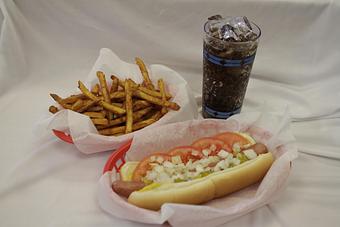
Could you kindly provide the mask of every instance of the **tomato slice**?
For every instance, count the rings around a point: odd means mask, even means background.
[[[153,157],[154,156],[156,160],[159,157],[163,158],[164,161],[169,161],[171,160],[171,156],[165,153],[155,153],[153,154],[148,156],[143,159],[137,166],[133,173],[132,180],[135,181],[142,181],[142,178],[146,175],[147,171],[151,169],[151,167],[150,163],[155,163],[157,162],[151,159],[155,159],[151,157]]]
[[[180,147],[176,147],[169,151],[168,154],[172,156],[180,156],[183,163],[186,163],[190,160],[188,159],[198,160],[202,158],[203,156],[200,150],[197,149],[191,146],[178,146]]]
[[[202,150],[207,149],[211,147],[211,145],[215,145],[216,146],[216,150],[211,153],[210,155],[215,155],[222,149],[229,151],[230,151],[229,147],[230,146],[226,147],[223,141],[219,139],[211,137],[206,137],[199,139],[194,142],[193,141],[192,147],[193,147],[202,151]]]
[[[232,151],[232,148],[235,143],[239,143],[242,146],[250,143],[250,141],[241,135],[237,134],[238,133],[228,132],[223,132],[225,133],[221,133],[214,136],[214,138],[221,140],[225,143],[226,147],[228,147],[229,151]]]

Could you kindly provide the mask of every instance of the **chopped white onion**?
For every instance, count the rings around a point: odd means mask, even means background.
[[[215,151],[217,148],[215,144],[211,144],[210,149],[211,151]]]
[[[232,148],[233,152],[238,153],[241,151],[241,147],[239,143],[234,143]]]
[[[229,153],[229,152],[226,151],[222,149],[222,150],[219,151],[217,155],[219,156],[217,157],[221,157],[219,158],[224,159],[228,157]]]
[[[212,152],[211,151],[210,149],[203,149],[202,152],[204,156],[210,156],[208,155]]]
[[[182,163],[181,157],[179,156],[173,156],[172,155],[171,160],[173,164],[178,164]]]
[[[248,159],[255,159],[257,157],[257,153],[252,149],[246,149],[248,150],[244,150],[243,152],[246,156]]]
[[[232,164],[235,165],[235,166],[240,164],[241,162],[239,159],[235,158],[234,157],[231,161]]]

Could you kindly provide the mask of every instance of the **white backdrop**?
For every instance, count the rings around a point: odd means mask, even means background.
[[[262,27],[262,35],[244,105],[243,111],[255,110],[265,101],[275,111],[281,111],[289,105],[293,119],[292,130],[297,139],[300,155],[294,163],[287,190],[276,202],[229,223],[224,226],[335,226],[339,224],[340,198],[340,63],[340,26],[340,2],[328,0],[299,0],[195,1],[191,0],[173,1],[116,1],[102,0],[98,1],[82,0],[64,1],[44,0],[3,0],[0,4],[1,8],[0,71],[0,139],[1,143],[0,160],[0,226],[139,226],[143,225],[114,218],[103,212],[97,202],[97,182],[106,159],[111,152],[92,155],[82,155],[72,146],[59,141],[51,135],[42,138],[33,132],[35,123],[45,114],[52,101],[48,94],[54,92],[62,95],[75,88],[77,80],[83,80],[90,70],[102,47],[110,48],[125,61],[132,62],[135,56],[141,56],[147,64],[160,63],[176,70],[187,80],[198,97],[201,92],[202,70],[202,26],[207,17],[215,14],[230,15],[245,15]]]

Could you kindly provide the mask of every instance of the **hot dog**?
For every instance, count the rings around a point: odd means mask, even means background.
[[[264,144],[258,143],[248,135],[236,132],[228,132],[217,135],[213,137],[203,138],[193,142],[192,146],[183,146],[174,148],[167,152],[157,152],[146,157],[137,164],[134,162],[132,166],[128,161],[121,169],[121,178],[125,181],[115,181],[112,186],[113,190],[118,194],[128,198],[128,202],[142,208],[154,210],[159,210],[164,203],[173,203],[200,204],[226,195],[246,187],[259,181],[263,178],[273,162],[274,158]]]

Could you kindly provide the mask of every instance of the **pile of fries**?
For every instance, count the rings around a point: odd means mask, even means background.
[[[78,87],[82,93],[73,95],[63,99],[56,94],[50,94],[53,99],[63,108],[72,110],[85,115],[89,116],[98,131],[102,135],[112,136],[117,136],[129,133],[145,127],[157,121],[170,110],[179,110],[180,106],[174,102],[169,101],[172,97],[166,90],[166,85],[162,79],[158,79],[158,88],[156,88],[150,79],[148,72],[144,63],[140,58],[136,58],[136,63],[139,67],[144,81],[139,85],[131,79],[121,80],[111,74],[111,83],[107,84],[105,73],[98,71],[97,75],[99,82],[89,90],[81,81],[78,81]],[[60,110],[55,106],[50,106],[49,111],[54,114]]]

